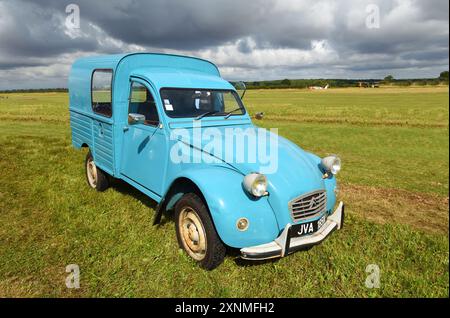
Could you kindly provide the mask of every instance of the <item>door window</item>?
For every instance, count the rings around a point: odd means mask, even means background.
[[[134,113],[144,115],[145,119],[144,124],[153,126],[157,126],[159,123],[159,119],[155,101],[152,95],[145,85],[138,82],[132,82],[131,87],[131,91],[129,107],[129,113]]]

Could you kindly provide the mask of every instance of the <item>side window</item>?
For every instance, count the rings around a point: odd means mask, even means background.
[[[111,87],[112,81],[112,70],[107,70],[102,69],[98,70],[95,70],[92,76],[91,91],[92,104],[92,108],[94,112],[108,117],[112,117],[112,91]]]
[[[129,113],[135,113],[140,114],[145,116],[144,124],[153,126],[157,126],[159,123],[159,119],[158,115],[155,101],[152,95],[145,85],[141,84],[137,82],[132,82],[131,87],[131,91],[129,107]]]

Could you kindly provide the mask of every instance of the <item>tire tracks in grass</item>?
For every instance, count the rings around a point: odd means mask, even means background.
[[[449,196],[445,197],[434,194],[417,193],[405,190],[381,188],[377,187],[349,184],[340,185],[340,189],[339,199],[346,203],[346,210],[373,222],[382,224],[391,223],[396,223],[405,224],[425,232],[432,233],[449,235]]]
[[[374,120],[352,119],[344,118],[346,119],[341,119],[334,117],[329,118],[323,117],[317,118],[313,117],[309,117],[296,118],[283,116],[273,115],[266,115],[264,119],[266,122],[273,121],[288,123],[306,123],[329,124],[339,124],[367,126],[403,127],[420,128],[449,128],[448,122],[437,122],[433,123],[417,122],[413,122],[406,120]],[[259,122],[257,120],[256,124]]]

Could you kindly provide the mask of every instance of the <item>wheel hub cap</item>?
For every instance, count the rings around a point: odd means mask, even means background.
[[[97,169],[95,164],[93,160],[91,159],[89,159],[87,163],[87,175],[90,186],[94,188],[96,187],[97,177]]]
[[[185,207],[181,212],[179,218],[179,224],[181,237],[183,245],[190,256],[196,260],[201,260],[205,257],[206,251],[206,236],[204,228],[199,216],[196,211],[189,207]]]

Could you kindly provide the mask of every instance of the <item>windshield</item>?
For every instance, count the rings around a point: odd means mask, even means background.
[[[169,117],[176,118],[183,118],[194,117],[198,119],[209,116],[226,116],[241,115],[245,113],[245,109],[237,93],[231,90],[219,90],[191,89],[168,88],[164,89],[161,89],[160,93],[162,98],[163,106],[166,113]]]

